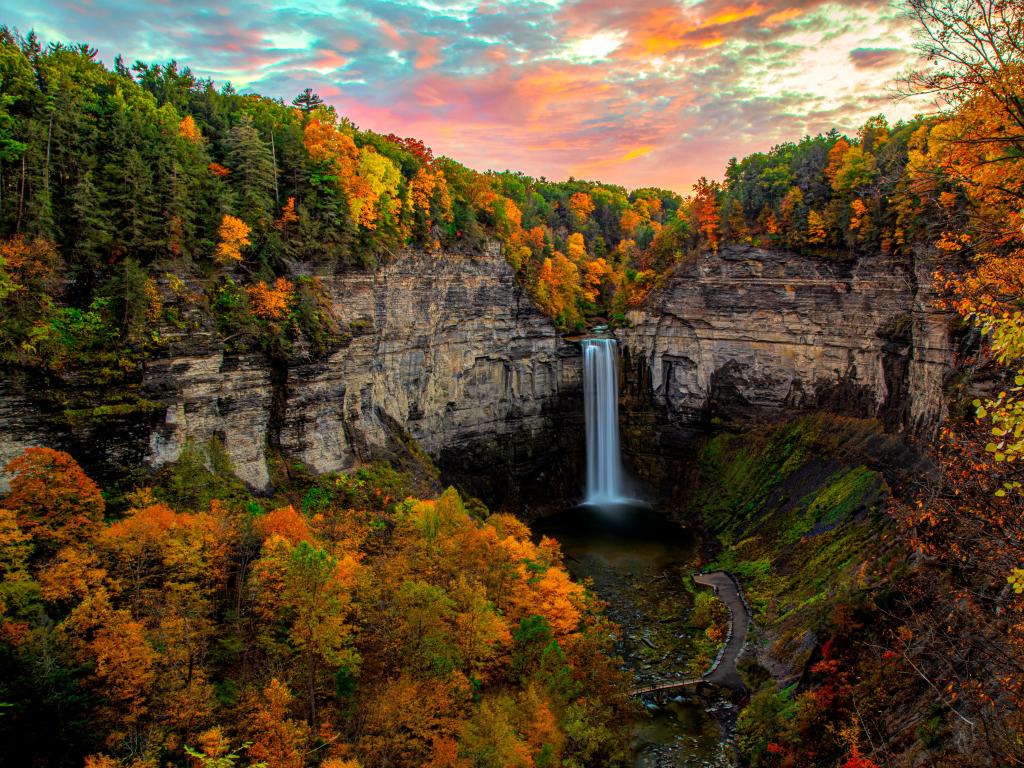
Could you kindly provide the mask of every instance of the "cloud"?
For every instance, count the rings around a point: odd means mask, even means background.
[[[893,48],[857,48],[849,52],[849,58],[858,69],[890,68],[903,63],[908,59],[907,51]]]
[[[886,78],[911,57],[911,30],[882,0],[702,0],[685,4],[670,0],[490,0],[481,4],[462,0],[347,0],[328,9],[293,0],[224,0],[217,8],[165,2],[142,6],[128,0],[96,0],[81,6],[41,0],[30,9],[8,11],[7,23],[26,31],[32,26],[49,40],[91,41],[108,63],[119,52],[129,61],[176,59],[199,74],[288,100],[310,86],[362,127],[422,138],[436,150],[477,168],[516,169],[550,178],[586,176],[631,186],[659,185],[686,192],[698,176],[721,177],[727,159],[834,126],[851,132],[868,116],[884,110],[894,118],[910,115],[914,104],[884,102]]]

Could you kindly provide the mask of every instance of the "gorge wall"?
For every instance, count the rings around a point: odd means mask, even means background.
[[[580,493],[583,435],[579,348],[559,337],[551,322],[533,307],[496,245],[478,256],[408,252],[378,270],[322,276],[343,336],[327,357],[316,357],[298,349],[277,364],[259,352],[233,353],[209,323],[167,333],[163,355],[147,362],[138,389],[153,407],[142,414],[119,415],[116,410],[84,424],[71,424],[42,409],[30,388],[0,381],[0,465],[31,444],[69,449],[93,474],[114,476],[139,465],[155,469],[176,459],[188,440],[220,439],[237,474],[256,490],[271,488],[268,447],[321,472],[347,468],[372,458],[409,455],[413,440],[437,462],[448,478],[489,502],[515,502],[528,487],[548,500]],[[930,270],[924,258],[910,266],[879,255],[844,263],[732,245],[682,266],[643,308],[629,313],[630,327],[619,330],[626,410],[622,416],[624,448],[656,461],[685,447],[687,434],[713,420],[820,408],[881,419],[889,430],[931,435],[944,414],[943,384],[952,357],[947,318],[933,306]]]
[[[328,357],[272,368],[260,354],[229,358],[221,348],[154,361],[147,369],[147,387],[167,408],[165,418],[149,436],[149,462],[157,466],[176,458],[188,436],[200,440],[219,435],[240,477],[258,489],[270,485],[264,446],[269,443],[318,472],[333,471],[406,449],[410,437],[463,485],[492,499],[513,489],[492,487],[499,477],[534,481],[564,463],[556,453],[563,438],[573,440],[572,422],[578,420],[579,371],[575,349],[560,338],[549,320],[532,307],[496,246],[478,257],[408,252],[380,270],[322,277],[341,328],[348,329],[349,339]]]
[[[619,333],[629,386],[660,409],[664,424],[682,428],[704,424],[715,417],[743,417],[822,408],[852,415],[880,418],[889,430],[931,436],[946,412],[942,388],[952,362],[948,317],[935,307],[930,264],[923,255],[910,264],[878,254],[843,263],[744,246],[728,246],[681,266],[642,308],[629,313],[630,326]]]
[[[447,476],[490,501],[518,493],[518,484],[573,484],[579,476],[572,467],[583,440],[578,350],[561,339],[551,322],[530,304],[496,245],[479,256],[411,252],[374,271],[322,276],[344,340],[322,360],[294,349],[287,364],[272,364],[262,352],[232,354],[214,330],[166,331],[167,352],[147,362],[140,391],[160,406],[148,419],[77,434],[45,425],[25,392],[0,392],[0,417],[11,414],[0,429],[0,459],[5,461],[31,443],[69,448],[84,464],[124,464],[116,452],[126,452],[153,469],[175,460],[189,438],[200,443],[219,437],[238,477],[259,491],[271,488],[267,446],[303,462],[318,473],[351,467],[359,462],[409,451],[411,438],[437,461]],[[115,445],[106,445],[104,435],[120,433]]]

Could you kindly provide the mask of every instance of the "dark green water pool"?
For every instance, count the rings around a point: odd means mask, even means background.
[[[693,605],[693,588],[688,585],[697,563],[697,541],[694,534],[641,503],[600,508],[580,505],[535,522],[534,532],[559,540],[569,572],[578,580],[590,579],[595,592],[608,603],[608,614],[623,630],[619,648],[638,686],[693,676],[692,633],[688,618]],[[724,757],[721,728],[711,711],[721,703],[692,696],[670,700],[659,707],[650,702],[645,705],[646,716],[638,719],[635,730],[635,765],[639,768],[670,766],[722,766],[731,764]]]

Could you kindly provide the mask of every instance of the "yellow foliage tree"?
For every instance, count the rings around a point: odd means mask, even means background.
[[[587,255],[585,243],[582,233],[576,232],[569,235],[567,242],[567,252],[568,258],[577,264],[584,264]]]
[[[186,115],[179,123],[178,133],[180,137],[192,143],[199,144],[202,140],[202,135],[199,129],[191,115]]]
[[[241,249],[251,244],[249,237],[251,229],[242,219],[229,214],[224,214],[218,232],[220,238],[215,255],[217,261],[222,262],[241,261],[242,257]]]
[[[811,244],[819,244],[825,242],[827,235],[827,230],[824,218],[818,211],[812,210],[808,213],[807,234],[806,241]]]

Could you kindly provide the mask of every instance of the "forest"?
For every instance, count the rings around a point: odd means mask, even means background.
[[[852,136],[830,131],[729,162],[722,182],[700,179],[687,198],[665,190],[474,171],[412,139],[361,130],[309,89],[287,103],[200,79],[176,62],[103,65],[94,49],[0,30],[0,361],[4,375],[36,386],[75,419],[75,403],[60,402],[62,384],[104,394],[104,407],[129,411],[155,407],[136,390],[143,364],[164,345],[161,328],[187,329],[197,312],[216,326],[227,348],[287,359],[299,347],[325,357],[346,333],[333,316],[318,275],[375,268],[406,248],[473,258],[494,239],[531,300],[568,335],[600,323],[620,324],[681,265],[729,245],[779,249],[842,265],[868,253],[934,256],[934,282],[960,345],[947,393],[951,416],[928,451],[940,480],[892,485],[879,534],[863,546],[864,564],[830,593],[813,620],[823,642],[797,690],[779,691],[757,679],[739,724],[739,748],[753,766],[884,766],[923,747],[967,745],[939,765],[1018,765],[1024,761],[1024,564],[1019,458],[1024,449],[1024,36],[1019,5],[911,1],[923,53],[935,65],[907,75],[903,88],[940,97],[941,112],[896,124],[874,116]],[[379,464],[313,478],[294,466],[271,499],[252,495],[236,480],[222,451],[213,443],[189,446],[178,462],[138,487],[100,488],[67,453],[35,447],[10,463],[11,491],[0,500],[0,736],[10,765],[158,766],[575,766],[628,764],[630,705],[611,626],[591,590],[570,580],[555,541],[534,541],[522,521],[440,487],[434,470],[413,473]],[[773,467],[789,450],[815,451],[828,441],[785,434],[741,447],[750,462]],[[727,551],[755,591],[772,587],[764,573]],[[761,564],[789,556],[771,549],[754,553]],[[709,444],[704,465],[728,461]]]
[[[113,517],[100,490],[67,453],[44,448],[30,449],[7,468],[15,475],[0,515],[0,632],[0,730],[5,746],[4,765],[85,765],[91,768],[183,764],[221,768],[230,765],[347,768],[365,764],[452,766],[569,766],[622,764],[628,755],[627,727],[631,708],[612,648],[614,633],[594,596],[567,577],[556,541],[532,542],[528,527],[509,514],[491,514],[478,500],[466,505],[453,488],[436,495],[431,481],[376,464],[349,474],[322,475],[271,499],[250,497],[216,446],[190,448],[156,486],[137,489]]]

